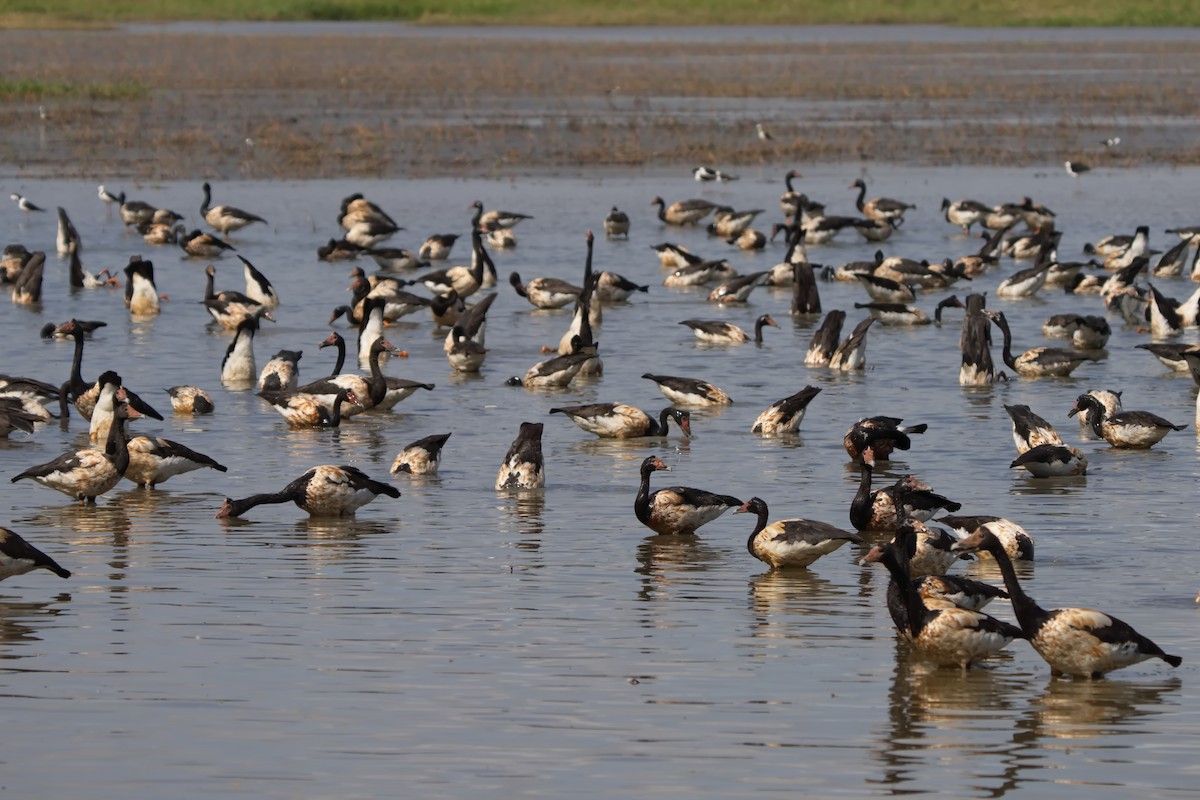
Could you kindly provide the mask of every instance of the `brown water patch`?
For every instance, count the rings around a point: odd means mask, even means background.
[[[0,101],[1,158],[21,174],[77,176],[310,178],[455,174],[473,172],[712,163],[727,165],[861,159],[918,164],[1058,164],[1067,157],[1118,166],[1152,163],[1192,164],[1200,155],[1187,137],[1200,97],[1200,56],[1182,42],[1106,41],[1100,44],[1007,41],[960,43],[899,42],[890,44],[720,42],[642,41],[471,39],[409,32],[401,36],[190,35],[120,31],[0,31],[5,49],[24,55],[10,64],[6,80],[85,85],[146,86],[146,95],[98,100],[84,91],[68,96],[24,96]],[[755,121],[769,126],[776,140],[766,145],[753,136]],[[1097,142],[1118,131],[1122,147],[1107,153]]]

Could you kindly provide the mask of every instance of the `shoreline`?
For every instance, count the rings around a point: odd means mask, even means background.
[[[299,35],[294,25],[223,23],[204,33],[174,23],[107,30],[0,30],[6,49],[27,54],[5,79],[19,90],[0,95],[0,176],[94,179],[291,179],[580,173],[599,166],[623,169],[716,165],[735,170],[774,165],[889,163],[932,166],[1001,165],[1059,169],[1065,159],[1082,160],[1097,168],[1200,164],[1200,148],[1189,135],[1200,103],[1200,61],[1184,31],[1163,40],[1150,29],[1103,29],[1098,42],[1084,31],[873,26],[778,30],[759,41],[751,29],[538,29],[534,42],[512,27],[476,31],[395,24],[376,26],[315,24]],[[760,142],[754,132],[757,121],[768,126],[774,141]],[[1107,149],[1099,142],[1116,134],[1123,142]]]

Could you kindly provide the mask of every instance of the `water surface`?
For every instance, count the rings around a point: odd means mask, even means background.
[[[867,371],[846,376],[801,365],[815,320],[790,320],[787,292],[756,289],[747,308],[714,309],[699,291],[667,290],[649,245],[670,239],[749,271],[775,265],[784,247],[743,255],[698,231],[662,228],[648,200],[700,195],[741,208],[764,208],[762,228],[777,218],[782,171],[762,169],[722,187],[699,187],[685,174],[604,172],[588,179],[215,183],[214,197],[268,218],[233,241],[278,286],[284,305],[255,342],[260,367],[276,349],[302,349],[305,380],[328,373],[333,355],[319,350],[330,308],[345,301],[349,265],[318,263],[314,249],[335,234],[338,199],[361,190],[408,228],[392,243],[414,248],[429,232],[466,232],[472,201],[534,215],[517,229],[518,249],[493,255],[502,275],[581,277],[584,235],[615,203],[635,219],[630,242],[597,240],[596,264],[652,286],[626,306],[608,309],[600,332],[605,377],[553,393],[503,387],[561,337],[569,313],[536,311],[504,285],[489,317],[489,358],[480,377],[453,376],[426,317],[409,317],[387,333],[410,357],[389,362],[388,373],[438,384],[385,414],[360,417],[337,431],[292,431],[252,393],[222,390],[217,375],[230,334],[210,329],[201,304],[205,263],[147,246],[107,217],[90,183],[13,181],[7,188],[69,211],[84,239],[86,267],[122,266],[133,252],[153,259],[166,302],[158,319],[132,323],[117,292],[68,293],[66,265],[53,256],[54,219],[3,207],[10,240],[50,250],[43,311],[11,307],[0,320],[8,346],[2,370],[62,382],[70,371],[71,343],[38,339],[40,324],[75,317],[108,321],[85,350],[85,378],[112,367],[168,417],[136,428],[181,441],[229,465],[229,473],[195,472],[147,492],[125,483],[90,509],[29,483],[4,486],[9,525],[76,573],[66,582],[40,571],[0,585],[0,682],[12,731],[0,761],[12,796],[376,797],[401,785],[419,797],[691,796],[944,794],[951,796],[1127,797],[1133,789],[1190,792],[1197,778],[1196,594],[1194,385],[1132,346],[1148,338],[1117,319],[1107,356],[1065,380],[1017,380],[980,391],[957,386],[959,315],[942,328],[872,330]],[[675,470],[652,479],[767,500],[774,518],[806,516],[844,526],[858,479],[839,442],[854,419],[883,412],[931,427],[880,479],[915,472],[971,512],[1011,516],[1036,536],[1038,561],[1024,576],[1042,604],[1094,606],[1117,614],[1185,660],[1178,671],[1151,661],[1097,682],[1056,681],[1027,645],[969,674],[927,668],[898,643],[882,601],[885,576],[848,547],[799,572],[771,572],[745,552],[752,519],[729,514],[688,538],[650,536],[631,512],[641,459],[656,452]],[[870,169],[871,190],[918,204],[885,252],[932,260],[977,249],[936,213],[943,196],[1009,201],[1027,194],[1058,211],[1067,257],[1102,235],[1149,223],[1156,247],[1172,245],[1161,229],[1196,222],[1184,200],[1200,190],[1197,170],[1096,171],[1081,180],[1024,170]],[[695,440],[598,441],[547,410],[558,405],[621,400],[655,412],[665,405],[645,371],[705,378],[728,390],[734,406],[693,413]],[[223,498],[277,489],[317,463],[353,463],[402,489],[347,520],[310,520],[292,506],[263,507],[228,525],[212,519]],[[1149,452],[1112,452],[1065,417],[1076,395],[1092,387],[1124,390],[1125,403],[1190,425]],[[1005,403],[1028,403],[1089,455],[1087,478],[1038,483],[1017,472]],[[495,470],[522,420],[546,422],[547,489],[522,495],[493,492]],[[64,431],[54,424],[0,443],[0,462],[9,476],[87,440],[75,416]],[[1035,300],[1002,302],[1021,350],[1041,343],[1040,322],[1057,312],[1100,313],[1100,300],[1046,292]],[[729,319],[747,327],[764,311],[780,320],[761,347],[699,347],[678,321],[693,317]],[[761,409],[809,383],[822,388],[797,437],[764,440],[748,432]],[[453,430],[438,478],[386,478],[393,456],[415,438]],[[803,190],[848,214],[855,169],[806,169]],[[169,183],[115,188],[198,220],[199,186]],[[197,383],[215,395],[215,416],[173,417],[160,386]],[[823,306],[848,310],[848,331],[866,298],[856,285],[821,283]],[[809,255],[830,265],[869,257],[876,246],[846,237]],[[242,288],[240,263],[218,260],[217,288]],[[991,290],[1012,265],[957,291]],[[1159,287],[1182,300],[1196,285],[1176,278]],[[920,301],[930,312],[942,291]]]

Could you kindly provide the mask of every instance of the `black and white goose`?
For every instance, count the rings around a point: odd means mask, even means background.
[[[743,210],[736,210],[728,206],[717,206],[713,211],[713,222],[708,225],[707,232],[711,235],[726,239],[734,238],[748,230],[756,217],[765,211],[763,209]]]
[[[1177,277],[1181,275],[1185,266],[1189,262],[1190,248],[1195,240],[1188,236],[1164,253],[1151,269],[1151,276],[1159,278]],[[1191,273],[1195,273],[1195,261],[1193,259]],[[1195,258],[1200,258],[1200,249],[1198,249]]]
[[[711,290],[707,301],[725,305],[746,303],[752,291],[760,285],[768,273],[764,270],[739,276],[727,280]]]
[[[1010,463],[1010,468],[1024,468],[1035,478],[1062,477],[1078,476],[1086,474],[1088,463],[1086,458],[1079,449],[1071,446],[1043,444],[1022,453]]]
[[[526,371],[523,377],[511,377],[506,383],[513,386],[522,386],[526,388],[560,388],[568,386],[580,373],[587,362],[597,357],[595,346],[585,347],[580,344],[580,337],[575,336],[576,347],[573,352],[565,355],[559,355],[536,364]]]
[[[1143,349],[1154,355],[1163,365],[1176,372],[1188,372],[1189,368],[1183,354],[1187,350],[1194,349],[1196,345],[1185,343],[1157,342],[1159,343],[1144,343],[1135,345],[1135,349]]]
[[[1013,404],[1004,406],[1012,422],[1012,434],[1017,453],[1022,454],[1031,449],[1040,445],[1049,444],[1065,446],[1064,442],[1050,423],[1032,411],[1028,405]]]
[[[7,438],[14,430],[32,434],[35,429],[35,423],[45,421],[36,413],[32,413],[26,410],[22,401],[16,397],[0,395],[0,438]]]
[[[56,252],[61,256],[80,251],[82,248],[80,236],[64,208],[60,206],[57,210],[57,218]]]
[[[11,301],[16,305],[36,306],[40,305],[42,294],[44,273],[45,253],[41,251],[35,251],[21,269],[13,282]]]
[[[517,436],[513,441],[498,472],[494,488],[498,491],[517,489],[537,489],[545,486],[545,472],[541,441],[543,429],[543,423],[522,422]]]
[[[853,221],[853,228],[865,241],[875,243],[887,241],[891,236],[898,224],[898,219],[888,219],[884,220],[866,218]]]
[[[193,414],[202,415],[214,413],[215,405],[209,393],[198,387],[186,385],[180,385],[164,389],[169,395],[173,411],[178,414]]]
[[[906,303],[873,303],[855,303],[854,308],[859,309],[866,309],[871,316],[876,319],[884,326],[911,326],[932,324],[933,320],[922,310],[914,305]]]
[[[868,330],[876,320],[869,316],[857,324],[849,337],[839,345],[830,359],[829,367],[836,370],[849,371],[864,370],[866,363],[866,344]]]
[[[663,285],[667,287],[678,288],[705,285],[719,278],[727,276],[736,276],[736,273],[725,259],[717,259],[690,264],[678,268],[664,278]]]
[[[500,228],[506,229],[511,228],[524,220],[533,218],[532,216],[521,213],[497,210],[485,211],[482,202],[477,200],[473,202],[471,206],[474,210],[472,222],[473,229],[485,232]]]
[[[1029,349],[1014,358],[1011,348],[1011,332],[1004,312],[986,312],[1003,333],[1003,360],[1015,372],[1024,377],[1068,377],[1083,361],[1096,361],[1095,357],[1076,352],[1042,346]]]
[[[650,246],[659,258],[660,265],[665,269],[677,269],[692,264],[700,263],[705,260],[700,256],[692,253],[684,246],[669,242],[665,242]]]
[[[421,268],[429,268],[431,260],[404,248],[371,248],[365,251],[377,264],[381,272],[405,272]]]
[[[346,240],[366,250],[374,248],[386,241],[400,231],[405,229],[388,222],[377,220],[365,220],[353,224],[343,236]]]
[[[690,412],[672,407],[663,408],[656,419],[640,409],[624,403],[601,403],[576,406],[559,407],[550,409],[549,414],[561,413],[581,429],[602,438],[614,438],[618,439],[668,436],[670,420],[674,420],[685,437],[691,437]]]
[[[915,301],[915,293],[910,286],[891,279],[871,274],[860,273],[854,275],[874,302],[907,304]]]
[[[38,569],[46,569],[61,578],[65,579],[71,577],[71,572],[62,567],[52,558],[29,543],[18,534],[8,528],[0,527],[0,580],[19,575]]]
[[[653,471],[670,469],[658,456],[649,456],[642,463],[640,470],[641,480],[634,504],[635,515],[642,524],[661,535],[685,535],[694,534],[698,528],[716,519],[729,510],[741,506],[742,502],[738,498],[689,487],[676,486],[664,488],[651,492],[649,488],[650,475]]]
[[[1049,422],[1035,413],[1026,405],[1004,405],[1012,421],[1014,443],[1019,457],[1010,463],[1010,468],[1023,468],[1037,478],[1073,476],[1086,474],[1088,463],[1086,456],[1076,447],[1067,445]]]
[[[391,466],[390,470],[391,474],[405,474],[414,476],[429,475],[436,475],[440,464],[440,455],[444,446],[452,434],[447,433],[427,436],[407,445],[398,453]]]
[[[964,515],[958,516],[949,515],[938,518],[937,522],[946,525],[952,529],[959,539],[965,538],[984,528],[993,534],[1001,543],[1005,551],[1011,559],[1021,561],[1034,561],[1035,548],[1033,537],[1022,526],[1010,519],[991,515]],[[991,554],[982,552],[978,554],[984,560],[991,558]]]
[[[454,245],[460,236],[459,234],[432,234],[424,241],[418,250],[418,258],[424,260],[444,260],[448,259]]]
[[[445,353],[452,368],[458,372],[465,373],[477,373],[481,368],[489,351],[485,347],[469,337],[461,325],[457,325],[452,328],[450,335],[453,339],[453,343]]]
[[[487,313],[498,295],[493,293],[488,295],[473,305],[464,307],[453,324],[443,343],[443,349],[448,353],[457,340],[453,328],[458,327],[470,339],[481,346],[486,345],[486,325]]]
[[[211,260],[220,258],[227,251],[233,251],[237,249],[218,238],[199,229],[193,229],[190,233],[182,234],[177,237],[177,243],[186,257],[207,259]]]
[[[221,372],[221,383],[232,386],[249,388],[254,385],[257,375],[257,371],[253,351],[253,339],[259,328],[258,317],[250,316],[240,321],[237,326],[234,339],[228,347],[222,361]]]
[[[764,249],[768,243],[768,239],[766,235],[760,231],[749,228],[734,236],[727,238],[726,243],[744,251],[760,251]]]
[[[133,318],[147,318],[160,313],[160,297],[154,279],[153,263],[134,255],[123,271],[126,277],[125,294],[125,302]]]
[[[863,215],[872,219],[896,221],[897,225],[902,224],[903,216],[908,210],[915,209],[915,205],[885,197],[880,197],[864,201],[866,190],[866,183],[860,178],[854,181],[848,188],[858,188],[858,193],[855,203],[856,207]]]
[[[730,405],[733,401],[725,391],[710,383],[693,378],[659,375],[644,373],[641,378],[651,380],[657,384],[661,393],[674,404],[693,406],[715,406]]]
[[[299,361],[302,356],[302,351],[292,350],[280,350],[268,361],[259,374],[256,386],[259,391],[287,392],[295,388],[299,378]]]
[[[1104,348],[1111,335],[1111,327],[1103,316],[1095,315],[1067,314],[1053,315],[1042,326],[1043,334],[1049,338],[1069,338],[1076,347],[1093,350]]]
[[[274,320],[268,309],[258,301],[240,292],[230,290],[215,292],[215,266],[209,264],[206,268],[206,286],[202,303],[215,322],[222,328],[236,330],[242,321],[250,317]]]
[[[485,285],[485,273],[489,271],[494,274],[495,270],[494,264],[483,245],[482,234],[477,228],[471,232],[472,242],[472,259],[470,267],[460,265],[423,274],[416,278],[416,282],[422,284],[436,295],[444,295],[453,289],[459,297],[464,299],[478,292]]]
[[[229,234],[256,222],[265,224],[266,220],[256,215],[231,206],[221,205],[210,207],[211,197],[211,186],[206,182],[202,185],[203,199],[200,209],[201,216],[211,227],[227,238]]]
[[[1034,296],[1046,283],[1048,273],[1052,264],[1048,262],[1020,270],[1003,279],[995,290],[998,297],[1010,298],[1024,298]]]
[[[94,504],[96,498],[115,487],[129,466],[128,440],[124,424],[130,413],[126,404],[117,404],[112,410],[113,420],[104,449],[89,447],[68,451],[52,461],[28,469],[11,479],[12,483],[28,478],[83,503]],[[116,373],[109,371],[101,375],[99,382],[103,388],[100,393],[106,403],[114,403],[121,380]]]
[[[354,193],[342,199],[337,220],[339,225],[345,230],[349,230],[362,223],[378,222],[399,229],[398,225],[394,219],[376,203],[368,200],[360,193]]]
[[[1002,589],[980,581],[949,575],[925,575],[911,579],[911,584],[929,610],[958,608],[979,612],[997,597],[1008,598],[1008,593]],[[887,592],[887,608],[898,631],[906,637],[910,635],[908,610],[899,583],[891,579]],[[911,560],[916,552],[916,537],[911,527],[903,526],[897,532],[893,542],[900,560]],[[864,558],[859,564],[870,563]]]
[[[155,206],[139,200],[126,200],[120,204],[119,211],[123,224],[127,227],[136,227],[152,220],[157,210]]]
[[[941,209],[944,213],[945,219],[951,224],[961,227],[964,235],[970,235],[970,228],[975,224],[980,222],[991,210],[989,206],[971,199],[963,199],[951,202],[948,198],[943,198]]]
[[[239,255],[239,259],[243,264],[243,270],[247,296],[269,310],[279,307],[279,297],[271,281],[247,259]]]
[[[1154,339],[1173,338],[1182,335],[1184,328],[1183,321],[1177,309],[1178,303],[1172,299],[1166,296],[1150,283],[1149,285],[1150,299],[1148,308],[1151,334]]]
[[[820,314],[822,309],[820,297],[812,264],[805,262],[793,264],[792,277],[792,297],[789,310],[793,316],[804,316]]]
[[[526,283],[522,282],[519,273],[515,271],[511,273],[509,281],[518,295],[528,300],[535,308],[544,309],[558,309],[574,302],[582,291],[581,287],[572,284],[566,281],[550,277],[542,277],[536,278]]]
[[[1130,266],[1137,258],[1146,258],[1150,255],[1149,234],[1149,227],[1144,225],[1137,228],[1133,237],[1128,246],[1119,252],[1114,252],[1106,256],[1104,262],[1104,268],[1110,270],[1118,270]]]
[[[609,271],[602,271],[597,274],[594,295],[595,299],[603,303],[610,304],[624,302],[635,292],[647,293],[649,289],[648,285],[640,285],[616,273]]]
[[[824,522],[802,518],[792,518],[780,520],[768,524],[769,511],[766,502],[756,496],[737,508],[734,513],[752,513],[756,515],[756,523],[747,541],[747,548],[750,554],[774,568],[806,568],[818,559],[835,551],[847,543],[862,544],[866,543],[857,533],[843,530]]]
[[[629,216],[624,212],[620,210],[614,205],[604,219],[603,225],[606,236],[610,238],[621,237],[628,239],[630,224]]]
[[[107,441],[111,428],[115,420],[115,410],[120,405],[126,407],[126,419],[130,420],[143,417],[150,417],[160,421],[164,418],[159,412],[143,400],[136,393],[124,386],[107,387],[97,382],[100,392],[89,422],[89,439],[93,444]],[[106,397],[106,392],[113,392],[113,397]]]
[[[907,451],[911,448],[911,435],[924,434],[928,429],[928,425],[924,423],[908,426],[902,426],[903,419],[889,416],[880,415],[859,419],[847,431],[843,438],[843,447],[852,460],[859,460],[867,448],[871,448],[873,460],[887,460],[896,449]]]
[[[799,391],[772,404],[757,417],[751,428],[751,432],[766,435],[780,435],[795,432],[804,418],[807,407],[821,390],[819,387],[807,386]]]
[[[691,319],[682,321],[678,324],[687,326],[699,341],[711,344],[742,344],[752,340],[757,344],[761,344],[763,340],[762,331],[765,326],[780,327],[769,314],[762,314],[755,322],[753,338],[742,328],[732,323],[715,320],[703,320]]]
[[[1111,671],[1136,664],[1151,658],[1160,658],[1175,668],[1183,662],[1180,657],[1167,654],[1155,643],[1139,633],[1126,623],[1110,615],[1084,608],[1042,609],[1022,588],[1012,563],[1001,542],[988,530],[980,530],[953,545],[955,550],[964,552],[987,551],[994,557],[1003,576],[1016,618],[1025,636],[1038,654],[1048,663],[1054,675],[1070,675],[1085,678],[1098,678]]]
[[[815,332],[805,355],[804,362],[806,366],[828,366],[833,355],[839,344],[842,330],[847,312],[835,309],[828,312]]]
[[[791,169],[784,175],[785,191],[780,198],[780,208],[785,217],[789,219],[796,218],[800,214],[802,193],[796,190],[793,181],[803,176],[797,170]]]
[[[0,399],[11,401],[9,408],[19,408],[23,414],[14,416],[28,416],[36,421],[48,421],[53,418],[46,404],[56,402],[65,408],[65,401],[61,393],[69,388],[69,384],[64,384],[61,389],[47,382],[32,378],[18,376],[0,375]]]
[[[978,661],[994,656],[1016,638],[1024,638],[1021,629],[993,618],[986,614],[956,607],[931,609],[927,607],[912,581],[909,569],[899,545],[888,544],[873,548],[864,559],[865,562],[881,562],[888,569],[904,603],[907,630],[902,632],[912,644],[915,652],[921,657],[941,666],[956,666],[965,670]]]
[[[140,487],[154,488],[172,477],[205,468],[210,468],[223,473],[228,469],[212,458],[177,442],[159,437],[138,436],[128,441],[129,463],[123,477]]]
[[[356,393],[351,389],[340,387],[334,392],[332,404],[326,404],[324,395],[312,394],[301,391],[278,391],[266,390],[259,393],[284,419],[292,428],[339,428],[345,416],[343,409],[346,404],[353,406],[362,404]]]
[[[1067,416],[1085,413],[1087,421],[1096,435],[1104,439],[1115,448],[1130,449],[1148,449],[1163,439],[1168,433],[1185,429],[1187,424],[1177,425],[1153,413],[1144,411],[1122,411],[1110,416],[1100,401],[1088,393],[1078,396]]]
[[[397,499],[401,492],[394,487],[372,479],[355,466],[320,465],[311,469],[278,492],[258,494],[238,500],[226,498],[216,516],[217,519],[238,518],[257,505],[292,503],[313,517],[330,517],[353,516],[357,510],[381,495]]]
[[[651,204],[659,206],[658,217],[662,223],[679,226],[695,225],[715,210],[717,206],[712,202],[701,199],[689,199],[675,202],[667,205],[661,197],[655,197]]]

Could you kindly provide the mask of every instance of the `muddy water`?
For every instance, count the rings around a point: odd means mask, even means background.
[[[255,344],[260,367],[278,349],[303,349],[302,377],[327,374],[333,357],[318,349],[331,308],[345,301],[348,265],[317,262],[314,248],[335,234],[338,199],[361,190],[408,228],[393,243],[414,248],[428,232],[466,232],[471,200],[534,215],[517,229],[518,248],[494,255],[499,272],[580,278],[584,235],[616,203],[635,220],[629,242],[597,240],[596,265],[650,285],[649,293],[607,311],[600,331],[605,377],[544,394],[503,386],[561,337],[568,314],[536,311],[504,285],[489,317],[489,357],[479,377],[453,376],[427,318],[410,316],[387,333],[409,356],[389,362],[388,373],[437,384],[384,415],[361,416],[337,431],[293,432],[252,393],[223,390],[217,374],[230,335],[209,329],[200,300],[205,263],[147,246],[107,217],[90,182],[11,183],[41,205],[67,207],[84,239],[86,267],[121,266],[133,252],[154,260],[165,302],[159,318],[132,323],[116,291],[67,292],[66,266],[53,256],[54,220],[1,207],[10,240],[50,250],[43,310],[8,307],[0,319],[7,346],[2,370],[61,382],[70,370],[71,344],[38,339],[40,324],[75,317],[108,321],[84,352],[85,378],[112,367],[167,417],[138,427],[205,451],[230,469],[176,477],[154,492],[123,485],[89,509],[35,485],[2,483],[7,523],[76,573],[66,582],[40,571],[0,584],[0,690],[8,700],[3,785],[15,796],[374,797],[397,790],[419,797],[695,796],[944,794],[950,796],[1127,797],[1132,788],[1184,792],[1195,786],[1197,630],[1195,387],[1133,346],[1147,337],[1117,320],[1106,356],[1065,380],[1021,380],[969,392],[957,386],[959,315],[942,328],[872,330],[867,371],[847,376],[801,365],[814,321],[791,321],[786,292],[756,289],[747,308],[714,309],[699,291],[666,289],[649,245],[670,239],[751,272],[779,262],[783,245],[744,255],[696,230],[663,229],[648,200],[701,195],[777,219],[782,170],[751,170],[724,187],[698,187],[687,174],[608,174],[588,180],[216,183],[214,197],[268,218],[233,241],[277,285],[284,304]],[[1027,645],[971,673],[927,668],[898,642],[883,604],[886,576],[848,547],[799,572],[770,572],[745,552],[752,519],[728,514],[689,539],[648,535],[631,512],[641,458],[656,452],[674,467],[653,485],[683,484],[768,501],[773,518],[806,516],[845,526],[857,479],[839,440],[857,417],[885,412],[930,427],[881,479],[914,472],[972,512],[1011,516],[1036,536],[1038,563],[1024,573],[1029,591],[1045,605],[1091,605],[1117,614],[1185,660],[1178,671],[1152,661],[1097,682],[1056,681]],[[871,189],[919,206],[884,251],[922,259],[959,255],[977,248],[937,215],[942,196],[1004,201],[1029,194],[1058,212],[1067,256],[1101,235],[1149,223],[1156,247],[1171,245],[1162,228],[1198,222],[1179,201],[1200,191],[1198,171],[1097,171],[1080,180],[1016,170],[871,169]],[[597,441],[547,410],[558,405],[622,400],[653,411],[666,404],[642,372],[700,376],[728,390],[733,407],[693,413],[695,440]],[[310,520],[292,506],[263,507],[228,525],[212,519],[223,498],[277,489],[317,463],[353,463],[404,492],[365,507],[354,520]],[[1126,403],[1190,425],[1148,452],[1116,452],[1082,433],[1066,413],[1078,393],[1095,386],[1123,390]],[[1004,403],[1028,403],[1089,455],[1088,477],[1038,483],[1007,467],[1014,454]],[[491,489],[499,462],[522,420],[546,422],[547,489],[522,496]],[[0,442],[0,475],[13,475],[86,440],[80,419]],[[1057,312],[1100,313],[1099,300],[1046,292],[1032,301],[1002,301],[1020,349],[1044,343],[1039,324]],[[693,317],[726,319],[748,327],[761,312],[780,320],[761,346],[699,347],[678,321]],[[822,387],[797,437],[764,440],[748,432],[761,409],[807,384]],[[452,430],[438,478],[386,478],[391,459],[405,443]],[[808,169],[801,188],[842,214],[853,208],[847,169]],[[213,417],[174,417],[159,387],[194,382],[214,394]],[[197,184],[113,187],[196,219]],[[869,257],[876,247],[846,237],[810,251],[812,260],[833,265]],[[860,319],[858,286],[821,283],[822,303]],[[217,288],[242,288],[238,261],[218,260]],[[963,291],[990,290],[1015,267],[1009,263]],[[1181,300],[1194,284],[1177,278],[1157,283]],[[993,571],[969,565],[958,571],[995,580]],[[927,312],[945,292],[920,298]]]

